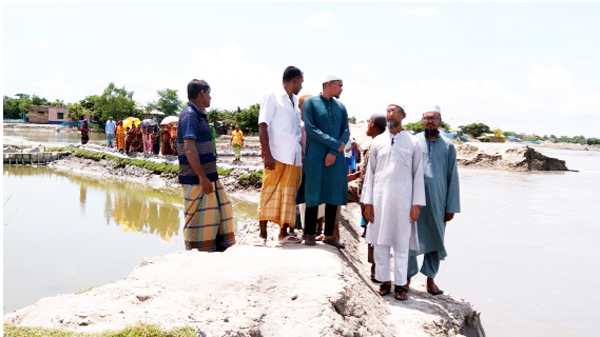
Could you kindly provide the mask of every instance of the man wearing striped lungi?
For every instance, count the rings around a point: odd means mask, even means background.
[[[281,227],[278,237],[279,244],[292,243],[301,243],[301,239],[293,235],[288,235],[288,228],[294,228],[296,213],[296,194],[301,181],[302,173],[302,150],[301,141],[302,137],[297,95],[302,88],[303,74],[298,68],[290,66],[285,69],[283,76],[283,86],[271,93],[265,95],[260,105],[259,120],[259,137],[264,157],[264,169],[260,200],[258,211],[260,233],[255,245],[265,245],[267,237],[267,222],[272,221]]]
[[[196,249],[203,251],[223,251],[235,243],[234,228],[232,216],[232,206],[218,178],[216,159],[212,143],[211,129],[204,111],[210,104],[211,97],[209,84],[203,80],[194,79],[188,83],[188,105],[181,113],[179,118],[177,138],[177,152],[180,166],[179,179],[184,191],[184,213],[185,217],[184,234],[185,245],[187,250]]]

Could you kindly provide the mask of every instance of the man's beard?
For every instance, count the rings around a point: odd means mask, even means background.
[[[388,128],[388,130],[392,130],[397,128],[400,124],[398,121],[389,121],[387,122]]]
[[[425,135],[425,136],[429,138],[430,137],[437,137],[439,135],[439,131],[436,127],[436,129],[424,129]]]

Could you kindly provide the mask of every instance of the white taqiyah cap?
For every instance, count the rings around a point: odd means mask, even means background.
[[[440,114],[441,114],[441,110],[439,105],[429,104],[425,106],[423,110],[423,113],[430,112],[434,111],[439,113]]]
[[[334,72],[329,72],[325,74],[323,78],[322,83],[326,83],[331,81],[342,80],[341,76],[338,74]]]

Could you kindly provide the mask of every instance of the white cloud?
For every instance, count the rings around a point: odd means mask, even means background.
[[[417,7],[413,7],[409,8],[405,8],[401,9],[401,13],[411,15],[409,16],[422,17],[432,17],[441,15],[441,11],[436,7],[429,7],[425,8]]]
[[[308,17],[303,20],[302,23],[310,27],[319,28],[324,27],[331,24],[335,22],[335,18],[333,14],[330,12],[322,12],[317,14]]]

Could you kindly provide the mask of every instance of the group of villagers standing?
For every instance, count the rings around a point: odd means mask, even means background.
[[[128,154],[131,152],[140,152],[167,155],[171,155],[176,154],[177,125],[173,124],[163,124],[160,128],[156,125],[139,127],[133,121],[125,127],[122,120],[114,122],[113,117],[109,118],[105,125],[105,133],[107,137],[107,146],[113,147],[113,139],[115,141],[117,149]],[[85,120],[84,121],[87,129],[87,124]],[[83,125],[82,127],[82,136],[83,134]]]
[[[341,77],[332,73],[325,75],[321,94],[305,99],[301,108],[297,96],[302,88],[303,74],[298,68],[291,66],[284,70],[282,88],[266,94],[260,105],[259,120],[259,134],[264,163],[264,171],[258,212],[260,233],[256,245],[266,245],[268,220],[280,226],[278,238],[279,244],[304,242],[308,246],[316,246],[316,226],[319,206],[324,204],[325,214],[324,243],[340,248],[345,247],[334,234],[338,208],[350,201],[361,202],[362,216],[367,221],[366,240],[370,245],[370,262],[374,263],[371,279],[381,284],[379,292],[383,297],[392,291],[390,253],[394,255],[394,298],[406,301],[411,277],[419,272],[416,256],[425,254],[421,271],[427,277],[427,291],[435,296],[443,293],[434,282],[440,263],[447,255],[444,245],[445,226],[460,209],[459,185],[454,144],[440,134],[441,112],[439,106],[426,107],[423,116],[424,133],[414,136],[402,128],[402,120],[407,116],[403,106],[392,104],[388,106],[385,114],[375,114],[369,120],[367,135],[373,137],[370,149],[366,151],[360,172],[349,176],[343,152],[350,135],[346,108],[339,100],[343,85]],[[188,85],[188,106],[180,115],[177,143],[180,167],[179,180],[184,189],[185,219],[184,232],[186,249],[197,249],[207,251],[223,251],[235,243],[231,204],[218,178],[215,153],[211,145],[211,131],[204,111],[210,104],[210,87],[204,80],[192,80]],[[296,206],[306,202],[304,239],[295,236]]]

